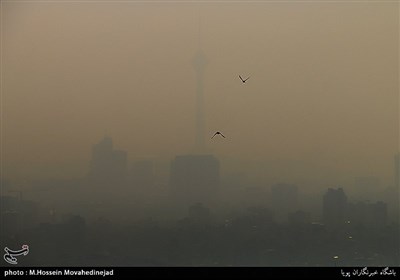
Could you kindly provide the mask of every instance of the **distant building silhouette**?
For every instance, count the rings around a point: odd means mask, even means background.
[[[348,207],[347,197],[342,188],[335,189],[329,188],[323,197],[323,220],[326,225],[332,227],[344,226],[347,216],[347,205]]]
[[[399,152],[395,154],[394,159],[394,185],[392,188],[388,188],[386,192],[387,198],[385,201],[387,201],[389,205],[389,217],[390,217],[392,221],[396,221],[397,222],[399,221],[400,209],[400,205],[399,201],[400,197],[399,195],[400,189],[400,154]]]
[[[356,203],[349,203],[348,208],[348,219],[352,224],[357,225],[361,225],[369,227],[382,227],[386,225],[388,220],[387,204],[383,202],[369,203],[361,202]]]
[[[214,199],[218,191],[220,179],[220,168],[218,159],[211,155],[184,155],[182,156],[178,156],[171,162],[170,183],[171,196],[186,208],[196,203],[202,203],[206,205]]]
[[[14,234],[20,230],[22,226],[21,217],[19,210],[19,202],[17,198],[12,196],[0,196],[0,210],[2,225],[2,234],[9,235]]]
[[[14,234],[20,231],[25,229],[30,228],[38,224],[38,220],[39,204],[33,201],[21,199],[21,194],[19,197],[11,196],[0,196],[0,212],[2,224],[2,233],[7,234]]]
[[[400,187],[400,153],[396,153],[394,157],[394,180],[395,188],[399,189]]]
[[[110,191],[112,191],[116,186],[120,186],[124,183],[126,178],[127,162],[127,154],[125,151],[115,150],[113,148],[113,143],[111,138],[106,136],[97,144],[93,145],[92,150],[92,156],[90,164],[90,169],[89,176],[92,182],[99,187],[103,187]]]
[[[296,185],[290,184],[284,184],[276,184],[271,187],[271,204],[275,219],[279,222],[287,222],[289,213],[294,212],[298,210],[298,189]]]

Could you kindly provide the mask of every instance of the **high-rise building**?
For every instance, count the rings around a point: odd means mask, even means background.
[[[274,213],[275,219],[279,222],[288,222],[288,215],[298,210],[298,189],[296,185],[291,184],[287,184],[279,183],[281,184],[276,184],[271,187],[271,206]]]
[[[399,189],[400,187],[400,153],[396,153],[394,157],[394,180],[395,188]]]
[[[201,203],[208,205],[217,196],[220,178],[220,171],[218,159],[211,155],[184,155],[182,156],[178,156],[171,162],[170,183],[171,196],[172,198],[186,207],[188,207],[196,203]]]
[[[361,225],[369,227],[382,227],[386,225],[388,219],[387,204],[383,202],[379,201],[380,202],[372,203],[361,202],[353,203],[349,203],[348,208],[348,212],[349,222],[354,225]]]
[[[127,154],[125,151],[117,150],[113,150],[113,143],[111,138],[106,136],[97,144],[93,145],[92,150],[92,158],[90,164],[90,169],[89,176],[91,180],[96,186],[101,187],[101,186],[109,188],[111,191],[113,187],[122,185],[125,181],[127,165]]]
[[[347,200],[347,196],[342,188],[335,189],[329,188],[323,197],[323,220],[326,225],[329,226],[335,227],[344,225],[347,218],[347,207],[348,205]]]

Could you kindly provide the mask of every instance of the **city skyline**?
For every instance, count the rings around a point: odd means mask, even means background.
[[[1,126],[0,145],[0,247],[5,248],[29,248],[29,254],[19,259],[21,266],[189,266],[253,266],[278,267],[399,266],[399,246],[400,129],[399,106],[399,3],[395,1],[132,1],[63,1],[0,1],[1,48],[0,77]]]
[[[60,5],[55,3],[29,4],[5,2],[3,6],[3,33],[2,144],[3,177],[14,179],[51,175],[52,171],[64,176],[78,176],[84,174],[90,155],[86,150],[106,132],[114,138],[117,147],[125,150],[132,158],[151,156],[169,160],[178,154],[191,154],[196,137],[196,73],[191,62],[199,47],[199,16],[202,16],[201,49],[209,61],[204,76],[204,103],[206,145],[210,152],[222,159],[242,160],[244,169],[250,169],[248,162],[287,162],[303,174],[303,181],[311,181],[315,173],[345,180],[359,176],[379,176],[384,186],[391,183],[393,170],[391,160],[394,153],[398,151],[398,96],[396,23],[397,15],[391,4],[380,5],[347,3],[332,4],[324,3],[283,5],[270,3],[241,7],[231,4],[215,8],[205,5],[199,9],[194,6],[111,5],[107,7],[90,3]],[[229,141],[208,141],[216,130],[229,135]],[[252,75],[251,83],[242,84],[237,75]],[[290,21],[278,15],[291,15]],[[339,14],[342,22],[335,21]],[[94,8],[89,13],[85,7]]]

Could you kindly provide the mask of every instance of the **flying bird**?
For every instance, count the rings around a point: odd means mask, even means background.
[[[216,135],[220,135],[224,138],[227,138],[220,132],[219,131],[215,132],[215,133],[211,138],[211,139],[215,137]]]
[[[244,79],[239,75],[240,80],[241,78],[242,83],[244,83],[251,77],[249,76],[248,78]]]

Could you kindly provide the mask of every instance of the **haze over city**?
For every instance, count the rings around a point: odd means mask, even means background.
[[[1,1],[1,176],[2,218],[2,246],[11,243],[17,246],[22,240],[40,247],[39,231],[56,240],[70,231],[77,234],[75,244],[96,244],[102,238],[118,237],[122,242],[99,253],[86,265],[195,265],[326,266],[333,265],[334,248],[326,248],[328,254],[312,242],[316,240],[330,240],[343,250],[343,265],[399,265],[398,210],[400,173],[399,142],[399,3],[391,2],[217,2],[94,2],[34,2]],[[262,238],[240,244],[235,259],[223,245],[212,254],[205,249],[200,257],[191,254],[185,238],[192,238],[200,223],[210,241],[204,248],[218,242],[220,226],[234,235],[255,227]],[[294,226],[294,236],[312,244],[309,248],[294,244],[286,255],[272,253],[286,248],[286,237],[278,238],[289,226]],[[141,244],[144,257],[124,257],[118,248],[130,238]],[[28,265],[59,265],[67,260],[54,258],[42,248],[43,258],[33,256]],[[92,230],[107,227],[107,222],[115,225],[116,231],[88,242]],[[372,240],[382,245],[379,249],[360,252]],[[340,239],[361,236],[355,245],[343,245]],[[344,227],[349,220],[356,221],[363,229]],[[141,231],[157,235],[141,243]],[[282,248],[265,245],[272,240],[282,242]],[[190,229],[186,237],[175,232],[181,227]],[[70,260],[70,266],[82,261],[84,255]],[[171,256],[157,250],[171,246]],[[311,251],[309,258],[304,256],[304,251]],[[18,217],[18,223],[9,222]]]

